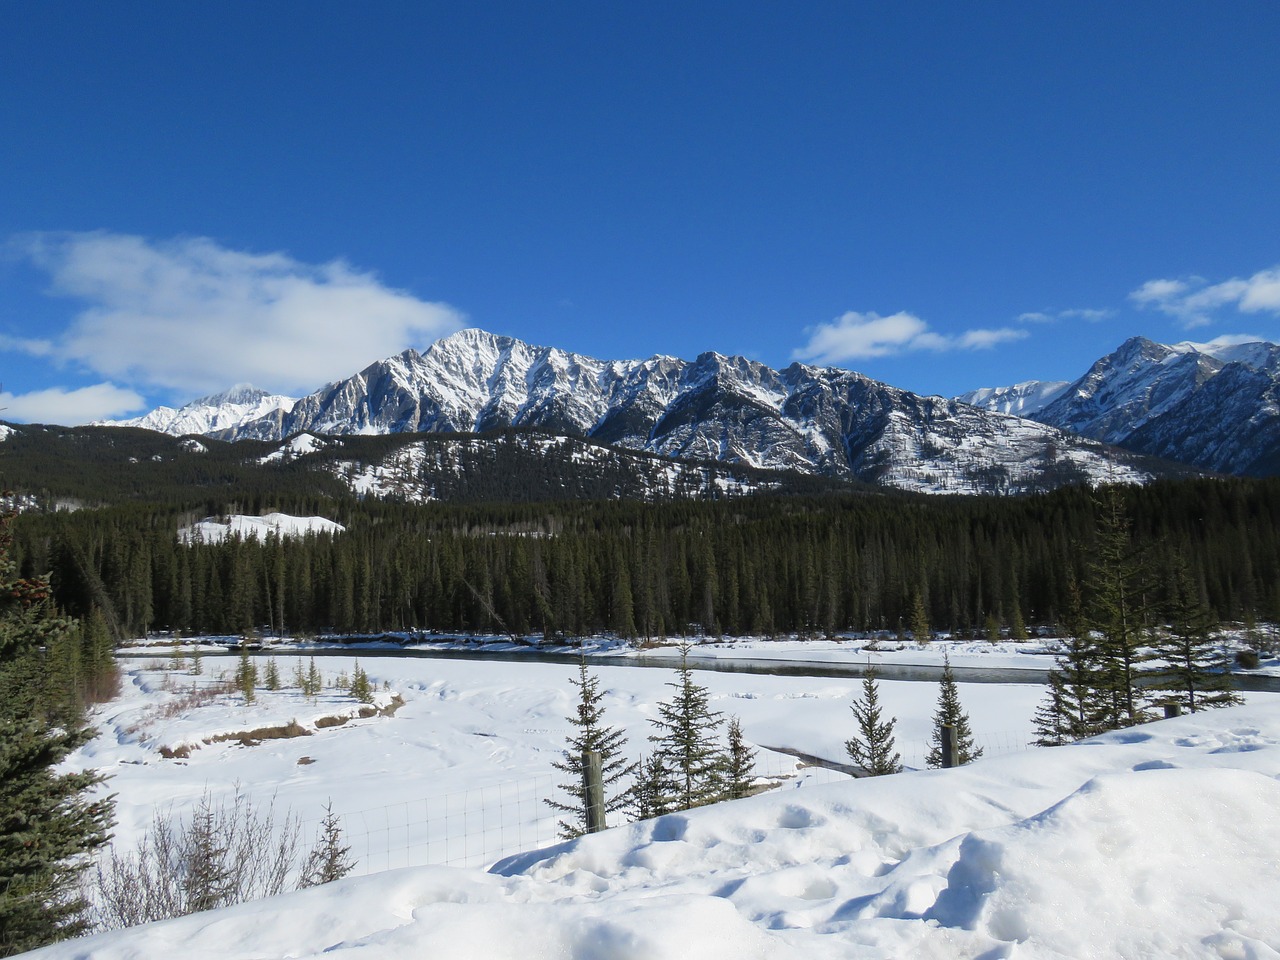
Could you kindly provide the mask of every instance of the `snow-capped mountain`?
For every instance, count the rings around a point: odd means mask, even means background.
[[[1031,416],[1060,396],[1069,384],[1067,381],[1027,381],[1007,387],[981,388],[960,395],[956,400],[996,412],[1026,418]]]
[[[1049,402],[1024,410],[1022,414],[1043,423],[1143,453],[1226,473],[1260,475],[1280,470],[1280,346],[1265,341],[1236,344],[1201,344],[1185,342],[1167,346],[1136,336],[1093,364],[1081,378],[1053,392]],[[1010,387],[972,391],[959,399],[990,410],[1007,410],[1007,396],[1045,394],[1057,385],[1032,382]]]
[[[259,417],[226,411],[215,425],[196,431],[223,439],[277,440],[304,431],[319,434],[382,434],[406,432],[479,432],[499,427],[523,426],[672,457],[716,460],[762,468],[864,480],[900,488],[938,492],[1017,492],[1106,477],[1140,481],[1151,477],[1153,468],[1092,442],[1035,423],[936,397],[922,397],[845,370],[794,364],[780,371],[748,359],[707,352],[691,362],[661,355],[638,361],[605,361],[471,329],[440,340],[422,353],[412,350],[372,364],[353,377],[330,384],[288,406],[280,403]]]
[[[271,394],[243,383],[224,392],[195,400],[178,409],[162,406],[140,417],[115,421],[97,421],[90,425],[108,426],[137,427],[178,436],[194,434],[212,434],[250,420],[257,420],[288,412],[297,401],[293,398]]]

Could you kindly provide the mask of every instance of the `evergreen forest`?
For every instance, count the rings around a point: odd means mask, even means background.
[[[221,511],[321,514],[346,526],[344,533],[183,545],[176,531],[214,505],[131,500],[92,510],[24,514],[15,522],[13,551],[22,576],[49,576],[58,608],[72,617],[102,616],[117,639],[162,631],[223,635],[357,635],[426,630],[568,637],[605,632],[638,639],[678,635],[824,635],[847,631],[946,630],[1018,637],[1038,626],[1070,626],[1075,585],[1087,581],[1097,556],[1102,499],[1086,488],[1068,488],[1020,498],[937,497],[857,493],[742,496],[713,502],[612,500],[425,505],[309,492],[251,492],[221,501]],[[1158,610],[1191,591],[1217,621],[1280,618],[1280,480],[1170,480],[1117,491],[1132,541],[1151,558],[1144,609]]]

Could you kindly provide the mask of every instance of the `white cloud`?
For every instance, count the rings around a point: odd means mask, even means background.
[[[1108,309],[1099,309],[1077,308],[1063,310],[1055,312],[1041,311],[1034,311],[1021,314],[1017,317],[1018,322],[1026,323],[1049,324],[1064,320],[1083,320],[1087,322],[1099,322],[1114,316],[1115,311]]]
[[[51,341],[47,340],[13,337],[8,335],[0,334],[0,351],[19,352],[35,357],[48,357],[52,355],[54,347]]]
[[[302,263],[282,253],[254,254],[228,249],[207,238],[181,238],[155,243],[142,237],[96,232],[29,235],[15,241],[20,251],[52,276],[52,293],[85,301],[88,305],[53,343],[49,354],[120,381],[176,390],[193,396],[241,381],[287,393],[305,392],[409,346],[424,345],[463,326],[463,316],[446,304],[425,302],[339,260],[319,265]]]
[[[1007,328],[989,330],[977,329],[954,335],[945,335],[931,331],[926,322],[909,313],[901,312],[889,316],[849,311],[829,324],[823,324],[811,329],[809,343],[793,352],[793,359],[829,364],[887,356],[918,350],[938,351],[988,349],[1000,343],[1022,339],[1028,336],[1027,331]]]
[[[1236,278],[1209,285],[1203,278],[1195,277],[1184,280],[1159,279],[1148,281],[1129,295],[1130,300],[1142,308],[1151,307],[1179,320],[1187,329],[1211,324],[1214,312],[1233,305],[1241,313],[1272,313],[1280,315],[1280,265],[1261,271],[1246,279]]]
[[[7,392],[0,393],[0,418],[17,422],[74,425],[96,420],[117,417],[138,411],[145,407],[145,399],[136,392],[108,383],[98,384],[77,389],[51,388],[17,395]]]

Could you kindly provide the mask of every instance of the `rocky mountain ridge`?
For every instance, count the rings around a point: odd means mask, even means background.
[[[1280,346],[1264,341],[1223,344],[1180,343],[1168,346],[1136,336],[1096,362],[1078,380],[1062,386],[1032,381],[1008,388],[993,388],[967,393],[956,399],[992,410],[1008,409],[1007,398],[1016,394],[1048,396],[1047,400],[1022,414],[1047,425],[1146,454],[1229,474],[1262,476],[1280,472]]]
[[[903,489],[957,493],[1017,493],[1109,478],[1142,482],[1162,468],[1059,430],[939,397],[923,397],[845,370],[795,364],[778,371],[752,360],[709,352],[689,361],[661,355],[638,361],[606,361],[471,329],[441,339],[424,351],[407,350],[295,401],[202,433],[221,439],[280,440],[295,433],[361,434],[481,432],[501,427],[528,427],[660,455],[870,482]]]

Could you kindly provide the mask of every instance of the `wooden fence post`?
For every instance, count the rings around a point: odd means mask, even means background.
[[[583,751],[582,760],[584,797],[586,806],[587,833],[594,833],[606,829],[605,807],[601,756],[598,751]]]
[[[951,768],[958,765],[958,744],[955,726],[943,723],[939,728],[940,732],[942,763],[942,768]]]

